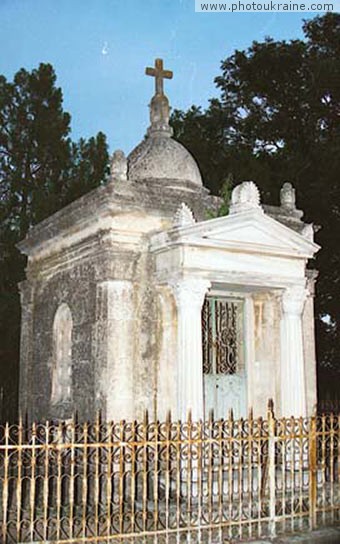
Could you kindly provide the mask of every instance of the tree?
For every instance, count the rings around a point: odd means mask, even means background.
[[[324,375],[327,368],[340,373],[340,285],[339,276],[340,254],[340,61],[340,14],[326,14],[303,23],[305,40],[277,41],[267,38],[263,43],[255,42],[245,51],[237,51],[221,63],[221,74],[214,80],[221,96],[212,100],[206,112],[194,106],[187,112],[175,111],[172,117],[175,137],[191,150],[198,162],[207,185],[214,193],[218,192],[226,175],[231,174],[237,182],[252,178],[260,187],[264,203],[277,203],[280,185],[286,180],[291,180],[297,189],[298,205],[305,213],[305,220],[322,226],[315,239],[324,248],[317,257],[316,266],[320,272],[316,300],[316,317],[319,370]]]
[[[10,417],[15,410],[18,369],[19,346],[20,310],[17,283],[23,279],[25,259],[20,255],[15,246],[18,241],[24,238],[29,227],[35,224],[102,182],[107,172],[108,164],[108,154],[105,136],[101,133],[87,141],[82,139],[77,143],[71,141],[70,134],[70,115],[62,110],[62,90],[56,86],[56,76],[51,64],[40,64],[39,68],[31,72],[21,69],[14,77],[13,82],[8,82],[5,77],[0,76],[0,333],[1,340],[0,359],[0,385],[4,390],[4,396],[8,410],[1,416]]]

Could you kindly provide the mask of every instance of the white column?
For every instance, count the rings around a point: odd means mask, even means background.
[[[304,363],[303,335],[302,322],[302,315],[307,295],[307,290],[303,287],[297,286],[288,289],[283,293],[282,300],[282,308],[283,312],[281,326],[281,408],[282,416],[307,416],[306,395],[306,387]]]
[[[182,419],[187,419],[189,409],[192,415],[193,420],[204,419],[203,384],[202,343],[202,334],[201,311],[203,304],[205,295],[211,284],[210,281],[191,278],[185,278],[176,282],[171,285],[176,299],[177,307],[177,341],[178,375],[177,389],[178,397],[177,401],[178,413],[178,417]]]

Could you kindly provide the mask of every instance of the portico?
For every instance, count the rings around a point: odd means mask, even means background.
[[[183,419],[191,409],[193,418],[204,418],[213,406],[207,404],[209,393],[204,385],[202,340],[202,311],[204,300],[212,295],[217,300],[238,301],[241,314],[238,318],[242,322],[238,334],[238,357],[242,358],[241,370],[229,369],[229,386],[233,378],[238,390],[230,398],[230,406],[238,416],[245,416],[250,406],[259,414],[264,412],[268,398],[272,398],[281,415],[305,415],[313,409],[310,394],[307,407],[307,376],[310,370],[305,361],[305,342],[303,334],[304,307],[309,293],[307,288],[306,263],[319,248],[315,243],[267,216],[260,204],[258,190],[253,182],[246,182],[235,188],[229,216],[196,223],[189,210],[182,207],[182,220],[170,230],[154,235],[151,240],[151,250],[155,256],[157,281],[175,301],[177,318],[167,325],[177,331],[166,331],[166,338],[173,337],[173,356],[177,361],[177,415]],[[215,406],[215,417],[227,416],[218,412],[220,407]],[[158,401],[164,404],[161,390]],[[168,340],[163,349],[169,350]],[[224,390],[224,397],[228,396],[228,391]],[[228,406],[228,400],[220,405]]]

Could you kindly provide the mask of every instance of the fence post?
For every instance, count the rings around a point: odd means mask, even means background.
[[[5,427],[5,435],[3,469],[3,479],[2,502],[2,537],[4,542],[8,541],[7,540],[8,511],[9,503],[9,482],[10,452],[9,448],[10,440],[10,429],[9,424],[10,423],[6,422]]]
[[[310,529],[314,529],[316,526],[316,513],[317,491],[317,444],[316,421],[316,417],[314,416],[310,418],[309,435],[309,521]]]
[[[268,472],[269,494],[269,532],[271,537],[276,537],[276,493],[275,470],[276,469],[275,462],[275,436],[276,430],[275,419],[273,411],[273,405],[272,401],[269,401],[268,406],[267,416],[268,420]]]

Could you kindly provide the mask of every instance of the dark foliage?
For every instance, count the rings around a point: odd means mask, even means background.
[[[35,224],[102,182],[107,171],[108,154],[105,136],[101,133],[87,141],[82,139],[76,144],[70,138],[70,115],[63,111],[61,89],[56,86],[56,76],[51,65],[43,64],[31,72],[21,69],[10,83],[0,75],[0,299],[0,398],[1,418],[10,420],[15,416],[17,397],[19,347],[20,309],[17,283],[24,278],[25,259],[19,253],[15,246],[18,241],[24,238],[29,227]]]

